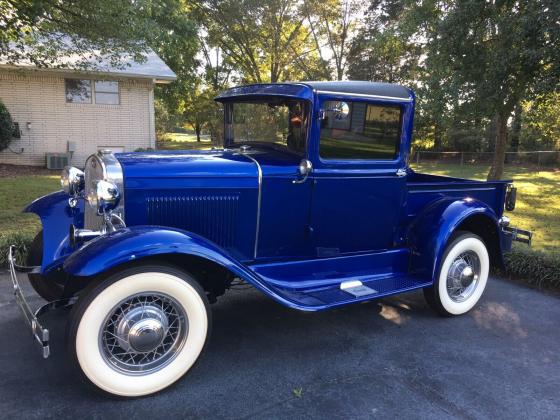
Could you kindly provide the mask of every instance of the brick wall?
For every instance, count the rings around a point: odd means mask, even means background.
[[[45,165],[45,153],[50,152],[67,153],[68,141],[74,141],[77,149],[72,158],[72,164],[79,167],[83,166],[85,159],[101,146],[132,151],[140,147],[155,147],[154,109],[153,104],[153,83],[149,80],[137,80],[118,78],[120,93],[120,105],[114,105],[66,103],[64,77],[76,77],[76,75],[68,74],[47,73],[42,71],[19,71],[0,69],[0,99],[11,113],[13,120],[19,123],[21,131],[21,138],[13,140],[10,144],[11,150],[0,151],[0,163],[35,165]],[[95,79],[95,77],[83,76],[80,78]],[[31,128],[27,129],[27,122],[31,122]],[[12,152],[20,152],[23,147],[23,153],[17,154]]]

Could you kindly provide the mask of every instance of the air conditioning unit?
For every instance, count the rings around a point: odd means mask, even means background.
[[[46,161],[47,169],[54,169],[52,170],[59,169],[59,170],[69,165],[69,158],[68,154],[64,153],[46,153]]]

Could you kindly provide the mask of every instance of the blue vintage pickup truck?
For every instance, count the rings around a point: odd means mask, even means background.
[[[210,304],[236,284],[248,283],[282,305],[305,311],[322,310],[422,288],[429,305],[444,316],[463,315],[479,301],[487,282],[490,265],[499,266],[513,239],[530,243],[530,233],[511,227],[503,209],[514,210],[516,190],[510,181],[484,182],[416,173],[409,166],[415,99],[413,91],[398,85],[363,82],[305,82],[241,86],[227,90],[217,97],[224,110],[224,147],[201,151],[165,151],[115,154],[105,149],[87,159],[84,171],[69,167],[62,173],[62,191],[39,198],[24,210],[39,215],[43,228],[30,249],[27,266],[17,265],[10,248],[11,271],[16,297],[46,358],[49,353],[49,333],[40,323],[41,313],[60,305],[73,305],[68,322],[69,358],[86,382],[107,393],[128,397],[147,395],[165,388],[183,376],[198,358],[208,339],[211,323]],[[17,271],[27,271],[31,284],[49,303],[33,313],[20,288]]]

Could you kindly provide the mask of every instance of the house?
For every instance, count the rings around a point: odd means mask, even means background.
[[[8,65],[0,61],[0,100],[5,104],[17,126],[16,135],[6,150],[0,152],[0,163],[45,166],[56,168],[69,164],[81,167],[89,155],[101,149],[111,149],[116,152],[133,151],[139,148],[155,148],[154,84],[169,83],[176,79],[176,75],[153,51],[149,51],[144,62],[138,63],[131,60],[116,68],[108,63],[96,64],[95,70],[82,71],[69,68],[61,69],[37,68],[29,64]]]

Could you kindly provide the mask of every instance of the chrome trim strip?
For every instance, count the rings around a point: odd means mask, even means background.
[[[262,194],[262,180],[263,176],[262,173],[262,169],[258,161],[252,157],[247,153],[240,152],[240,154],[248,158],[254,162],[257,166],[258,176],[258,201],[257,205],[256,226],[255,242],[254,251],[254,259],[257,259],[257,254],[259,237],[260,227],[261,202]]]
[[[320,90],[316,90],[316,94],[327,94],[335,96],[347,96],[379,99],[394,100],[398,101],[407,102],[412,102],[412,98],[404,98],[387,96],[377,95],[373,95],[353,93],[332,91]]]

